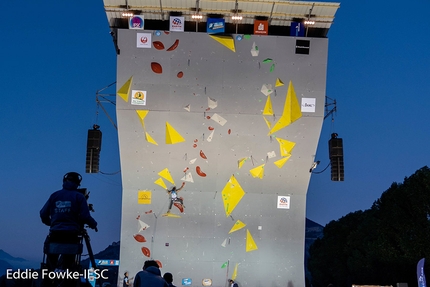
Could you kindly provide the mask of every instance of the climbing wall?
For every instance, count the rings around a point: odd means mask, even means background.
[[[117,60],[117,115],[123,188],[122,207],[120,274],[128,271],[131,277],[141,269],[145,260],[157,259],[163,272],[172,272],[176,286],[226,286],[227,278],[234,278],[242,286],[304,286],[304,234],[307,190],[324,114],[327,53],[328,39],[243,35],[218,36],[201,33],[185,33],[154,31],[118,30],[119,53]],[[170,201],[167,190],[173,186],[180,187],[185,184],[178,194],[183,200],[184,207],[177,204],[167,213]]]

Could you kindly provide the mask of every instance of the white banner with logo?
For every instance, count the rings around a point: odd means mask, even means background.
[[[151,48],[152,46],[151,35],[153,34],[149,33],[137,33],[137,48]]]
[[[278,196],[277,207],[279,209],[290,209],[290,196]]]
[[[316,100],[315,98],[302,98],[301,109],[302,112],[310,112],[314,113],[315,112]]]
[[[184,23],[185,25],[184,17],[176,16],[170,16],[170,31],[184,32]]]

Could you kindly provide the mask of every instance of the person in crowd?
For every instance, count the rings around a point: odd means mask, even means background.
[[[133,283],[133,287],[169,287],[168,283],[167,283],[161,275],[161,272],[159,268],[158,263],[154,260],[148,260],[144,262],[143,270],[138,272],[136,275]]]
[[[164,274],[163,277],[168,284],[169,287],[175,287],[177,286],[173,285],[173,275],[170,273],[168,272]]]

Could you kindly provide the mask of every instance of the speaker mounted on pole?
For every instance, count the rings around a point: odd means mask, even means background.
[[[334,181],[344,181],[344,164],[343,145],[343,141],[340,137],[339,139],[337,133],[332,133],[331,138],[329,141],[329,154],[331,169],[331,180]]]
[[[98,173],[99,171],[99,164],[101,147],[102,133],[99,129],[100,128],[98,125],[94,125],[92,129],[88,130],[87,142],[86,163],[86,173]]]

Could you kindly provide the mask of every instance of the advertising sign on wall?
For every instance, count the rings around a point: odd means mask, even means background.
[[[254,20],[254,34],[257,35],[268,35],[268,21],[266,20]]]
[[[208,18],[207,21],[207,33],[224,33],[225,31],[225,19],[219,18]]]
[[[152,47],[151,34],[152,33],[137,33],[137,48],[150,48]]]
[[[143,30],[144,28],[144,16],[142,15],[136,15],[132,17],[130,17],[129,22],[129,29],[136,29]]]
[[[132,90],[132,97],[131,104],[134,105],[146,105],[146,91],[138,90]]]
[[[290,209],[290,196],[278,196],[277,204],[277,208],[280,209]]]
[[[316,103],[316,99],[314,98],[302,98],[301,109],[302,112],[310,112],[314,113],[315,111]]]
[[[185,25],[184,17],[176,16],[170,16],[170,31],[184,32],[184,23]]]
[[[290,31],[290,36],[303,37],[305,32],[305,28],[303,23],[297,22],[291,22]]]

